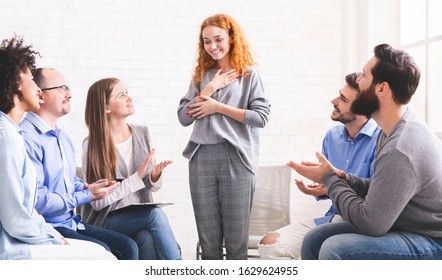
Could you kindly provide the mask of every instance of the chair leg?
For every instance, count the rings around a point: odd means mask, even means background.
[[[201,250],[200,243],[198,240],[196,248],[196,260],[200,260],[201,254]]]

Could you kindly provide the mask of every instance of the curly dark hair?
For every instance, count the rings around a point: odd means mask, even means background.
[[[14,95],[17,95],[20,100],[24,97],[18,89],[20,80],[20,73],[25,72],[27,67],[32,71],[35,67],[35,55],[39,53],[32,50],[32,45],[25,46],[23,43],[23,38],[15,36],[12,38],[3,40],[0,49],[0,111],[8,114],[14,106]]]

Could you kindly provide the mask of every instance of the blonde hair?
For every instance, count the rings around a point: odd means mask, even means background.
[[[252,57],[246,38],[238,23],[234,19],[227,15],[223,14],[217,14],[204,20],[201,26],[200,31],[198,47],[197,64],[194,71],[193,79],[196,84],[200,83],[205,72],[216,66],[216,61],[204,50],[204,41],[202,35],[204,29],[208,26],[215,26],[226,30],[229,36],[232,40],[230,51],[230,61],[232,66],[240,76],[248,75],[247,67],[255,64]]]

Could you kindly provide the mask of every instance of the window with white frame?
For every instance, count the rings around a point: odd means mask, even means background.
[[[421,72],[421,77],[420,84],[417,91],[413,97],[410,105],[427,123],[433,131],[442,132],[442,13],[442,1],[438,0],[399,0],[399,40],[400,48],[411,54],[419,65]]]

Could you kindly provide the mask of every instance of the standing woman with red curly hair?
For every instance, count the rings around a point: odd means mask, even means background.
[[[244,35],[239,25],[229,15],[217,14],[204,20],[200,29],[197,64],[187,94],[181,99],[177,113],[180,123],[184,126],[194,124],[191,136],[183,154],[189,161],[189,181],[194,212],[203,259],[222,259],[222,246],[224,240],[228,259],[247,259],[248,227],[259,154],[259,128],[263,128],[268,123],[270,112],[270,105],[264,93],[264,89],[258,71],[253,67],[254,63]]]

